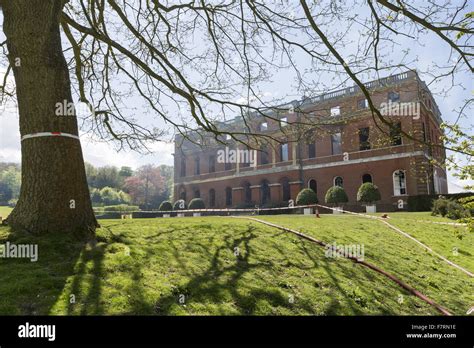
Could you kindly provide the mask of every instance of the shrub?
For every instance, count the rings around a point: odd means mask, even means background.
[[[301,190],[298,194],[296,198],[296,204],[299,205],[309,205],[318,203],[317,195],[316,194],[312,189],[306,188]]]
[[[104,212],[130,212],[139,210],[139,207],[137,206],[128,205],[124,204],[122,204],[118,205],[104,206],[103,209]]]
[[[9,207],[13,207],[13,208],[17,205],[18,199],[13,198],[8,201],[8,205]]]
[[[444,217],[446,216],[447,212],[448,203],[450,202],[449,200],[442,196],[439,197],[439,198],[434,201],[433,202],[432,215],[440,215]]]
[[[189,209],[205,209],[205,205],[203,200],[200,198],[195,198],[191,200],[189,204]]]
[[[169,201],[163,201],[160,205],[159,207],[159,211],[169,211],[173,210],[173,206],[171,202]]]
[[[466,209],[459,203],[455,201],[449,201],[448,200],[446,217],[450,219],[454,219],[455,220],[468,217],[469,213],[467,209]]]
[[[187,209],[187,205],[185,201],[183,200],[178,200],[174,203],[173,208],[173,210],[182,210]]]
[[[330,188],[329,188],[325,196],[325,202],[328,203],[335,204],[336,206],[340,203],[344,203],[348,202],[348,198],[346,193],[342,187],[338,186],[334,186]]]
[[[370,205],[380,200],[381,196],[377,186],[372,183],[368,182],[363,184],[362,184],[359,189],[357,195],[357,201],[360,202],[366,203],[366,204]]]

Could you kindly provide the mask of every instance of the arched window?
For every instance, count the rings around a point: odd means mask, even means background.
[[[289,180],[288,178],[284,178],[279,182],[281,183],[282,191],[282,200],[284,201],[288,201],[292,198],[289,196],[291,196]]]
[[[194,192],[194,198],[200,198],[200,190],[198,189],[197,188]]]
[[[215,205],[215,191],[214,189],[210,189],[209,192],[209,205],[210,207],[214,207]]]
[[[251,203],[252,199],[252,194],[250,186],[251,186],[250,183],[247,182],[243,185],[244,189],[244,199],[245,203]]]
[[[373,182],[372,177],[370,174],[367,173],[362,176],[362,183],[371,183]]]
[[[404,170],[398,170],[393,173],[393,177],[394,195],[397,196],[404,195],[407,193],[406,188],[406,175]]]
[[[338,176],[334,178],[334,186],[338,186],[343,187],[343,178],[339,176]]]
[[[232,189],[229,187],[228,186],[225,190],[226,200],[226,206],[231,206],[232,204]]]
[[[269,184],[267,180],[263,180],[261,183],[261,203],[262,205],[265,204],[270,201],[270,189]]]
[[[317,184],[316,180],[312,179],[310,179],[308,183],[308,187],[316,193],[317,193]]]

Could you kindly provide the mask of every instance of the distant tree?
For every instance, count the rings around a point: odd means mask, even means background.
[[[129,193],[132,198],[132,200],[135,204],[139,204],[143,209],[158,208],[161,202],[167,198],[165,180],[161,173],[160,168],[152,165],[146,165],[141,167],[136,170],[135,175],[126,179],[124,185],[124,189]]]
[[[21,179],[21,175],[19,167],[11,165],[6,168],[0,172],[0,204],[5,205],[12,199],[18,199],[20,191]]]

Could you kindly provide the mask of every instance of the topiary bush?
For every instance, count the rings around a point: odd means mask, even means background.
[[[359,187],[359,189],[357,195],[357,201],[371,205],[380,200],[381,200],[381,197],[380,192],[377,186],[372,183],[368,182],[363,184]]]
[[[345,191],[342,187],[338,186],[334,186],[330,188],[329,188],[325,196],[325,202],[330,204],[334,204],[337,206],[341,203],[347,203],[348,201],[348,197]]]
[[[317,195],[316,194],[312,189],[306,188],[301,190],[298,194],[296,198],[296,204],[299,205],[310,205],[318,203]]]
[[[159,211],[169,211],[173,210],[173,206],[171,202],[169,201],[163,201],[160,205],[159,207]]]
[[[205,209],[205,205],[203,200],[200,198],[195,198],[191,200],[189,204],[189,209]]]
[[[187,209],[187,205],[185,201],[183,200],[178,200],[174,203],[173,208],[173,210],[182,210]]]

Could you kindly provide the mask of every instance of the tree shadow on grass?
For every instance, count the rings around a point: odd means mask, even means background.
[[[36,262],[23,258],[10,258],[0,259],[0,315],[47,315],[60,298],[68,279],[74,272],[75,265],[85,244],[80,242],[65,234],[35,236],[21,231],[13,231],[8,227],[0,227],[0,244],[8,243],[18,245],[28,244],[37,245],[38,257]]]

